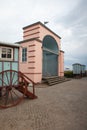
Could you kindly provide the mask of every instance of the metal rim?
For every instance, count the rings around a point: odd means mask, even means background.
[[[21,102],[24,97],[25,94],[27,89],[27,83],[25,79],[20,72],[19,72],[12,70],[5,70],[7,71],[2,71],[0,74],[0,108],[8,108],[16,105]]]

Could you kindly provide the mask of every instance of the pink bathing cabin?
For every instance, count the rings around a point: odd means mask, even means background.
[[[50,76],[64,76],[64,53],[61,49],[61,37],[56,34],[43,24],[40,22],[38,22],[31,25],[27,26],[23,28],[23,41],[17,42],[20,44],[19,57],[19,70],[25,74],[36,83],[41,83],[43,77]]]

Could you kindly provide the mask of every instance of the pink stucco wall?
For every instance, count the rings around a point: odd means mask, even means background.
[[[29,39],[35,38],[39,38],[40,29],[39,31],[40,27],[40,25],[38,23],[37,25],[31,26],[30,26],[27,28],[23,29],[23,38],[24,40]]]
[[[61,46],[60,39],[55,35],[51,32],[42,26],[40,24],[40,32],[39,36],[41,36],[39,38],[42,42],[43,40],[43,38],[47,35],[51,35],[56,41],[58,45],[60,51]]]
[[[37,41],[33,40],[34,41],[29,41],[25,43],[25,42],[21,44],[20,51],[20,60],[19,67],[20,71],[27,75],[27,76],[35,82],[40,82],[42,77],[42,61],[41,63],[42,57],[42,52],[41,43]],[[25,48],[23,47],[27,47],[27,53],[28,51],[27,56],[27,62],[22,62],[22,48]]]
[[[43,40],[43,38],[47,35],[51,35],[56,41],[58,45],[60,51],[61,47],[60,38],[58,38],[58,36],[54,34],[50,31],[49,30],[45,25],[43,26],[40,24],[36,24],[32,26],[30,26],[28,27],[23,30],[23,36],[24,40],[33,38],[37,38],[41,40],[42,42]]]
[[[59,60],[59,76],[62,76],[60,77],[64,76],[64,52],[62,51],[60,51]]]
[[[59,49],[60,50],[61,48],[61,41],[60,37],[59,37],[54,33],[48,29],[48,28],[43,25],[39,23],[37,24],[32,25],[34,26],[30,26],[23,28],[23,38],[24,42],[22,41],[20,48],[20,60],[19,67],[20,71],[22,71],[24,73],[31,79],[36,83],[41,82],[42,78],[42,61],[43,57],[42,44],[43,38],[47,35],[51,35],[56,41],[58,45]],[[64,76],[64,53],[62,51],[59,51],[58,62],[58,76]],[[22,55],[22,47],[27,47],[27,62],[23,63],[21,59]],[[30,39],[32,40],[29,40]]]

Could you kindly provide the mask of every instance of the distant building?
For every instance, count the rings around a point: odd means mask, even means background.
[[[19,45],[20,43],[19,62],[19,69],[31,79],[35,82],[37,83],[42,81],[42,78],[48,76],[64,76],[64,51],[61,50],[61,37],[56,34],[51,30],[43,24],[40,22],[38,22],[31,25],[27,26],[23,28],[23,41],[18,42]]]
[[[72,65],[73,67],[73,75],[77,77],[81,77],[86,75],[86,66],[78,63],[76,63]]]

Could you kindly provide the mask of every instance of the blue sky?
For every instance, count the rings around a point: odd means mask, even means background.
[[[79,63],[83,64],[87,66],[87,13],[87,0],[75,0],[77,1],[69,0],[4,0],[0,0],[0,41],[11,42],[13,43],[18,41],[22,40],[23,33],[22,29],[23,27],[36,22],[40,20],[43,24],[45,20],[46,21],[50,21],[49,22],[46,26],[51,29],[60,36],[61,36],[61,45],[62,43],[61,49],[65,51],[65,68],[69,68],[72,69],[72,64],[75,63]]]

